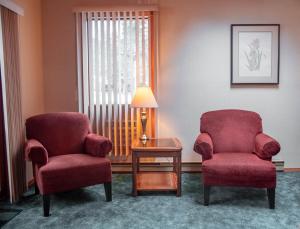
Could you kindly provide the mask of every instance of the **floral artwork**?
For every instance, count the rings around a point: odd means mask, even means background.
[[[239,35],[239,48],[240,64],[239,68],[240,76],[249,77],[247,76],[266,77],[271,77],[271,41],[272,37],[271,33],[267,32],[241,32]]]
[[[244,51],[246,57],[248,62],[247,68],[251,71],[255,71],[260,69],[261,58],[263,53],[262,52],[260,48],[260,40],[257,38],[256,38],[248,45],[249,47],[249,52]]]
[[[279,52],[278,49],[279,41],[278,37],[279,33],[276,33],[277,25],[272,27],[272,29],[268,29],[268,26],[261,26],[239,25],[231,29],[232,31],[232,80],[237,79],[236,81],[239,83],[261,83],[272,83],[278,81],[278,56]]]

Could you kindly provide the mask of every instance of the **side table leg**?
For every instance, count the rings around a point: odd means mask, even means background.
[[[137,158],[135,154],[135,152],[133,152],[132,157],[132,194],[135,198],[137,195]]]
[[[177,160],[176,162],[177,158],[178,157],[173,157],[173,172],[176,173],[177,171]]]
[[[139,157],[135,158],[137,159],[137,172],[140,172],[140,158]]]
[[[181,195],[181,152],[179,152],[179,154],[177,158],[177,197],[180,197]]]

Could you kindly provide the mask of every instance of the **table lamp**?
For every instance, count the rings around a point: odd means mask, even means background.
[[[145,141],[148,139],[149,139],[146,134],[147,114],[145,108],[157,108],[158,106],[154,96],[150,87],[143,86],[141,87],[137,87],[136,91],[131,103],[131,107],[136,108],[142,108],[141,115],[142,130],[142,134],[140,138],[140,140]]]

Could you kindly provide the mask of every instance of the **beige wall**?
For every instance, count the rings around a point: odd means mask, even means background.
[[[282,153],[276,158],[285,160],[286,167],[300,167],[300,157],[298,153],[300,146],[300,133],[299,129],[300,117],[300,75],[300,29],[299,25],[300,17],[300,1],[296,0],[190,0],[160,0],[160,76],[158,80],[158,99],[159,107],[158,118],[159,126],[158,130],[160,136],[176,136],[180,138],[183,144],[183,161],[197,161],[201,160],[192,150],[193,143],[199,131],[199,120],[201,113],[209,110],[229,108],[249,109],[260,113],[264,121],[264,127],[265,131],[279,140],[282,146]],[[67,0],[43,0],[44,59],[45,93],[45,111],[77,110],[75,23],[72,7],[80,5],[93,5],[98,6],[105,3],[117,3],[117,1]],[[230,26],[234,23],[281,23],[280,86],[260,86],[230,87]]]
[[[75,17],[72,10],[77,6],[98,6],[110,4],[120,4],[124,5],[124,2],[128,4],[137,1],[123,0],[112,0],[110,1],[104,0],[43,0],[42,5],[43,13],[44,63],[45,91],[45,108],[47,112],[64,111],[77,111],[77,97],[76,54],[76,50]]]
[[[163,136],[176,135],[182,140],[184,149],[183,160],[191,161],[200,160],[199,156],[192,152],[193,142],[199,132],[199,122],[200,114],[209,110],[233,108],[253,110],[261,114],[265,132],[277,138],[281,144],[283,150],[275,159],[284,159],[286,167],[300,167],[300,156],[299,152],[300,144],[300,115],[300,105],[299,101],[300,95],[300,28],[297,24],[300,20],[300,1],[296,0],[191,0],[186,1],[176,0],[162,0],[160,6],[160,77],[158,82],[159,124],[159,134]],[[281,23],[280,86],[250,86],[230,87],[230,25],[239,23]]]
[[[30,116],[44,112],[44,94],[43,71],[42,44],[42,23],[41,4],[41,0],[16,0],[14,1],[24,8],[24,16],[20,16],[20,53],[21,75],[22,104],[23,116],[24,120]],[[32,174],[31,163],[27,163],[27,180],[31,180]]]
[[[45,112],[44,111],[44,98],[43,67],[42,44],[42,23],[41,0],[16,0],[14,1],[24,8],[24,16],[20,16],[20,39],[21,73],[22,98],[23,112],[23,118],[25,119],[33,115]]]

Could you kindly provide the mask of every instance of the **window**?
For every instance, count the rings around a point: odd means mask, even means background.
[[[145,16],[138,24],[135,18],[121,18],[113,20],[112,18],[104,18],[103,21],[93,19],[91,24],[92,36],[92,43],[95,47],[92,48],[93,52],[93,81],[100,84],[105,84],[103,88],[96,88],[96,83],[93,86],[93,91],[94,103],[96,103],[97,95],[101,103],[104,98],[104,103],[108,105],[109,97],[109,92],[114,89],[114,84],[120,84],[117,88],[117,94],[112,93],[111,98],[113,104],[116,99],[118,103],[125,104],[126,92],[128,93],[128,103],[130,103],[132,99],[132,95],[138,83],[137,80],[137,69],[132,67],[132,73],[127,66],[130,65],[137,66],[136,44],[138,40],[139,46],[139,57],[141,61],[144,55],[145,72],[143,72],[143,67],[142,63],[139,63],[139,74],[144,76],[145,78],[142,83],[149,86],[149,16]],[[108,64],[108,60],[105,56],[108,52],[112,53],[113,49],[113,44],[112,40],[113,36],[113,29],[114,23],[116,23],[116,34],[117,32],[116,47],[118,49],[117,58],[117,62],[119,66],[117,66],[117,82],[110,81],[101,75],[97,74],[97,68],[102,68],[101,63],[101,57],[105,58],[104,67],[103,65],[104,75],[107,76],[113,73],[109,73]],[[138,35],[136,33],[136,26],[139,26]],[[106,35],[101,36],[102,31]],[[128,78],[126,81],[126,74],[128,74]],[[107,36],[109,29],[110,31],[109,36]],[[101,44],[103,38],[104,45]],[[111,64],[113,58],[111,55]],[[107,42],[109,38],[111,42]],[[95,48],[97,44],[99,48]],[[103,89],[105,93],[101,93]],[[103,25],[103,30],[100,29]],[[135,48],[130,48],[131,46]]]
[[[130,104],[137,86],[142,85],[153,86],[155,77],[155,63],[154,53],[156,53],[154,22],[156,13],[148,10],[143,11],[139,10],[131,11],[112,11],[80,12],[76,13],[77,39],[77,61],[78,83],[78,100],[79,110],[89,116],[92,126],[94,132],[109,137],[113,142],[114,148],[111,155],[115,157],[124,156],[129,156],[131,141],[139,135],[140,129],[139,110],[131,108]],[[150,137],[155,134],[155,110],[147,109],[150,122],[148,128]]]

